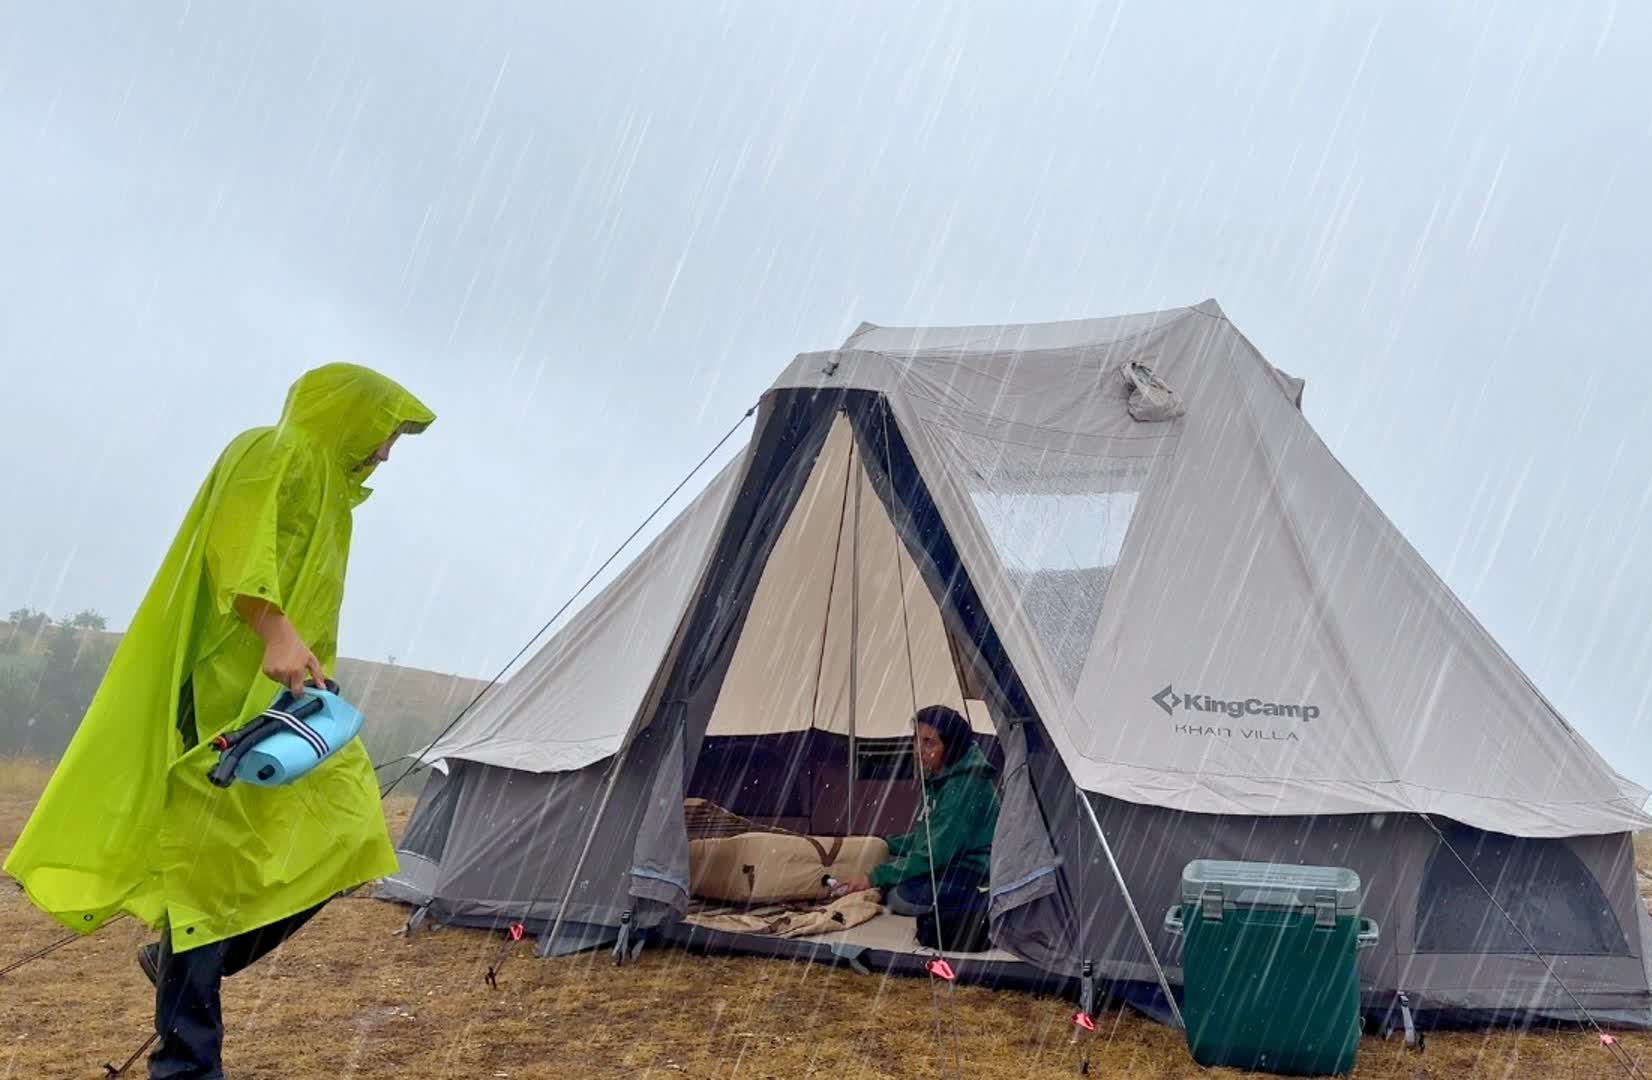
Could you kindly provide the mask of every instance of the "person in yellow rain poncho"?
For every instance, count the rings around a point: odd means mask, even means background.
[[[321,683],[334,661],[354,509],[371,494],[364,484],[400,435],[425,431],[435,416],[396,382],[365,368],[337,363],[309,371],[292,386],[278,425],[246,431],[226,448],[196,497],[79,728],[4,866],[37,906],[77,932],[91,933],[124,912],[165,933],[139,960],[158,989],[152,1077],[221,1077],[220,981],[273,948],[333,896],[396,869],[371,763],[358,738],[294,782],[272,788],[239,783],[221,790],[206,778],[218,755],[210,740],[263,712],[281,689]]]

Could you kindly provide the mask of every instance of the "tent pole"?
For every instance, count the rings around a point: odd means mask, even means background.
[[[848,734],[849,762],[847,781],[847,808],[845,833],[855,836],[856,786],[856,775],[858,768],[857,738],[858,720],[858,669],[860,606],[860,558],[859,543],[861,528],[862,485],[857,470],[855,435],[851,432],[848,465],[849,474],[848,482],[854,485],[853,512],[851,539],[851,632],[849,667],[849,730]]]
[[[1177,1028],[1185,1030],[1185,1023],[1163,968],[1144,925],[1115,858],[1114,853],[1087,794],[1075,782],[1075,791],[1100,842],[1112,872],[1119,887],[1136,930],[1149,956],[1161,989],[1165,996]]]

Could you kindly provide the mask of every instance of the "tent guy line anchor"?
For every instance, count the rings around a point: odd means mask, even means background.
[[[1145,927],[1108,840],[1087,794],[1075,784],[1079,799],[1100,842],[1110,868],[1120,889],[1135,929],[1151,961],[1160,989],[1165,995],[1168,1007],[1175,1021],[1176,1028],[1185,1030],[1186,1025],[1171,988],[1165,971]]]
[[[159,1033],[152,1033],[140,1047],[129,1056],[123,1064],[117,1067],[110,1063],[105,1063],[103,1067],[105,1078],[118,1078],[126,1075],[128,1070],[159,1040]]]

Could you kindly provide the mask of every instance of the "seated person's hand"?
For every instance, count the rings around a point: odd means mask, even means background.
[[[872,886],[867,876],[863,874],[850,874],[837,879],[838,883],[836,891],[839,895],[844,895],[869,890]]]

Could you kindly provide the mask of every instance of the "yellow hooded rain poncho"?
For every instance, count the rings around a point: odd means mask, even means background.
[[[262,674],[263,643],[233,612],[237,595],[265,599],[281,609],[329,673],[333,670],[354,508],[368,497],[369,457],[391,434],[423,431],[434,415],[398,384],[368,369],[340,363],[308,372],[293,385],[278,427],[249,430],[230,444],[200,490],[63,759],[4,865],[37,906],[76,931],[91,933],[124,910],[154,928],[168,926],[176,952],[214,942],[301,911],[396,868],[371,765],[358,738],[289,786],[266,788],[243,784],[218,790],[205,777],[217,757],[210,738],[247,721],[270,705],[280,688]]]

